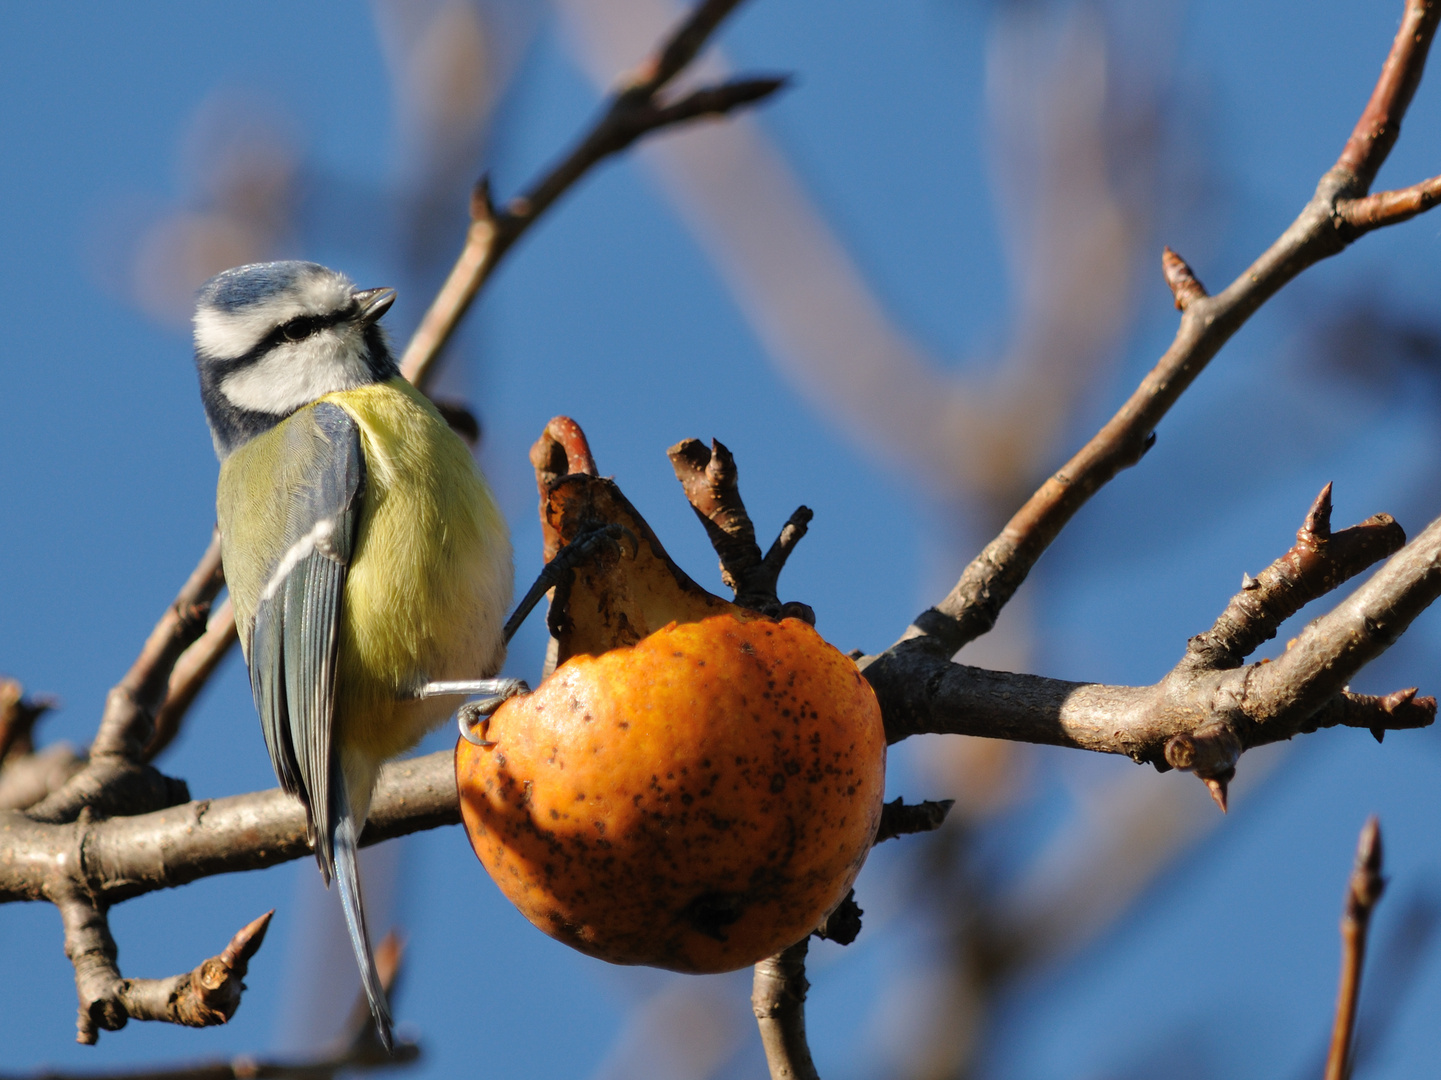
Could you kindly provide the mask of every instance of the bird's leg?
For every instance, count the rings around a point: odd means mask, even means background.
[[[504,640],[508,644],[514,634],[546,593],[554,587],[557,591],[557,607],[563,609],[562,599],[573,580],[576,568],[606,549],[620,550],[623,539],[628,538],[633,550],[636,539],[624,526],[612,523],[584,530],[569,543],[562,547],[544,567],[534,583],[519,603],[505,625],[503,632]],[[557,636],[555,626],[551,626],[552,636]]]
[[[625,538],[629,538],[633,549],[635,538],[622,525],[608,524],[582,531],[549,561],[507,622],[502,633],[507,645],[518,628],[550,588],[556,589],[558,598],[563,598],[574,578],[575,569],[604,550],[619,550]],[[524,681],[516,679],[482,679],[478,680],[439,681],[426,683],[415,695],[420,698],[443,696],[483,696],[480,700],[467,703],[458,710],[457,719],[460,735],[475,745],[487,747],[495,744],[473,730],[485,724],[497,708],[510,697],[529,692],[530,688]]]
[[[450,696],[470,697],[485,694],[480,700],[463,705],[456,713],[460,735],[474,745],[489,746],[494,744],[476,735],[473,730],[477,723],[484,722],[506,699],[530,692],[528,684],[522,680],[506,678],[471,680],[435,681],[427,683],[416,692],[415,698]]]

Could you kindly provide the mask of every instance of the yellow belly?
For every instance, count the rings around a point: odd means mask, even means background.
[[[400,378],[325,397],[346,411],[360,427],[366,466],[366,486],[355,547],[345,589],[338,660],[334,738],[352,794],[369,793],[377,763],[405,751],[459,705],[454,698],[415,700],[412,695],[427,681],[486,678],[498,672],[506,652],[500,633],[510,605],[513,570],[507,528],[488,488],[465,447],[421,394]]]

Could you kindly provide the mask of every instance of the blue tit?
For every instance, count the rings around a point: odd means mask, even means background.
[[[266,744],[280,785],[305,805],[311,842],[325,880],[336,879],[363,982],[382,1042],[390,1046],[390,1013],[371,953],[356,870],[356,849],[381,763],[405,751],[454,709],[459,696],[514,693],[524,685],[494,678],[505,657],[503,618],[511,598],[512,560],[506,525],[468,449],[427,400],[401,376],[377,321],[395,300],[393,289],[356,289],[346,276],[314,263],[288,261],[237,267],[212,278],[199,292],[193,339],[203,402],[220,464],[217,505],[224,569]]]

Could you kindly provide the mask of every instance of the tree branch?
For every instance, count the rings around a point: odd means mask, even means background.
[[[176,660],[205,632],[211,604],[223,584],[218,531],[175,599],[158,620],[132,667],[109,694],[86,766],[57,791],[27,811],[36,821],[61,822],[73,820],[84,807],[97,814],[131,813],[185,801],[190,797],[184,783],[164,776],[145,762],[145,750],[155,730],[155,716],[165,701]]]
[[[1278,624],[1309,600],[1342,583],[1392,551],[1404,539],[1394,521],[1382,514],[1338,534],[1329,534],[1329,485],[1306,516],[1294,547],[1254,579],[1248,578],[1209,632],[1192,639],[1180,663],[1158,683],[1149,687],[1105,686],[986,671],[951,662],[943,650],[923,647],[924,638],[904,643],[863,667],[880,697],[891,742],[922,732],[954,732],[1126,754],[1135,760],[1197,772],[1222,806],[1238,754],[1252,747],[1338,724],[1380,731],[1430,725],[1437,703],[1411,689],[1383,697],[1351,694],[1343,688],[1353,674],[1395,640],[1415,616],[1441,593],[1441,519],[1391,558],[1363,587],[1304,631],[1278,660],[1238,667],[1245,655],[1274,634]]]
[[[873,846],[900,836],[937,830],[943,824],[956,800],[928,800],[908,805],[900,796],[891,802],[884,804],[876,836],[873,840]]]
[[[1373,815],[1363,827],[1358,844],[1354,867],[1349,880],[1341,925],[1342,947],[1342,963],[1333,1031],[1324,1074],[1325,1080],[1349,1080],[1352,1062],[1352,1047],[1370,919],[1386,885],[1382,875],[1382,846],[1378,819]]]
[[[262,868],[310,855],[303,806],[278,788],[260,792],[192,802],[138,815],[93,820],[87,814],[69,823],[40,823],[17,811],[0,812],[0,831],[6,838],[0,853],[0,902],[50,899],[68,887],[104,906],[213,875]],[[460,821],[452,751],[442,752],[389,764],[382,769],[361,845]]]
[[[764,557],[756,541],[755,529],[742,500],[738,486],[738,474],[732,453],[721,443],[713,439],[710,449],[697,439],[686,439],[667,450],[676,476],[719,557],[723,582],[735,591],[736,604],[773,616],[794,615],[814,624],[814,615],[806,605],[782,605],[777,596],[778,578],[791,552],[806,532],[814,513],[804,505],[795,510]]]
[[[66,1074],[47,1072],[43,1080],[331,1080],[338,1075],[349,1075],[355,1072],[408,1066],[420,1059],[420,1047],[413,1041],[398,1039],[389,1053],[379,1044],[366,1000],[361,993],[346,1028],[335,1044],[314,1058],[296,1061],[266,1060],[244,1055],[231,1060],[148,1069],[132,1072]],[[396,933],[390,932],[375,950],[376,967],[383,989],[391,999],[400,972],[403,950]],[[239,939],[255,926],[254,922],[233,939],[229,953]],[[211,964],[226,957],[224,953],[205,964]],[[12,1076],[0,1076],[0,1080],[21,1080]]]
[[[772,1080],[819,1080],[806,1040],[804,1005],[809,986],[804,968],[809,942],[807,938],[755,965],[752,999],[753,1012],[756,1017]]]
[[[119,1030],[131,1019],[160,1021],[195,1027],[215,1026],[228,1022],[239,1005],[248,964],[264,940],[273,911],[264,914],[238,931],[221,953],[204,961],[194,971],[164,979],[124,979],[116,966],[117,949],[104,912],[94,901],[73,888],[62,887],[52,897],[63,919],[66,954],[75,968],[78,999],[77,1042],[89,1045],[97,1042],[99,1029]]]
[[[1407,0],[1400,25],[1373,92],[1337,162],[1336,168],[1351,172],[1362,192],[1368,189],[1399,135],[1401,122],[1420,81],[1440,11],[1431,0]]]
[[[659,100],[659,94],[691,61],[739,0],[704,0],[630,77],[622,79],[590,129],[561,160],[502,210],[492,204],[488,181],[483,177],[472,196],[471,222],[463,249],[446,281],[423,318],[401,360],[401,372],[414,383],[422,381],[497,265],[537,219],[598,163],[622,151],[644,135],[705,116],[720,116],[763,100],[786,84],[783,78],[746,79],[697,90],[670,104]]]
[[[1220,349],[1265,301],[1310,265],[1339,252],[1370,229],[1395,223],[1429,207],[1435,199],[1437,180],[1400,192],[1365,198],[1369,185],[1393,144],[1404,112],[1418,83],[1441,11],[1431,0],[1407,0],[1403,22],[1373,95],[1336,165],[1321,178],[1314,196],[1282,236],[1218,296],[1206,296],[1185,262],[1168,249],[1162,264],[1183,313],[1174,342],[1118,412],[1068,463],[1047,480],[965,570],[951,594],[917,619],[902,640],[928,635],[949,656],[991,628],[1001,610],[1060,531],[1088,499],[1121,470],[1137,463],[1154,441],[1157,424]]]

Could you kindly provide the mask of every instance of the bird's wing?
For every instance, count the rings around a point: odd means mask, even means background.
[[[327,880],[333,872],[333,820],[340,807],[332,805],[332,735],[335,698],[335,675],[345,581],[352,555],[365,487],[364,461],[358,425],[341,407],[322,401],[292,416],[283,426],[285,489],[281,502],[285,538],[255,610],[248,652],[252,687],[270,757],[283,788],[304,800],[316,855]]]

